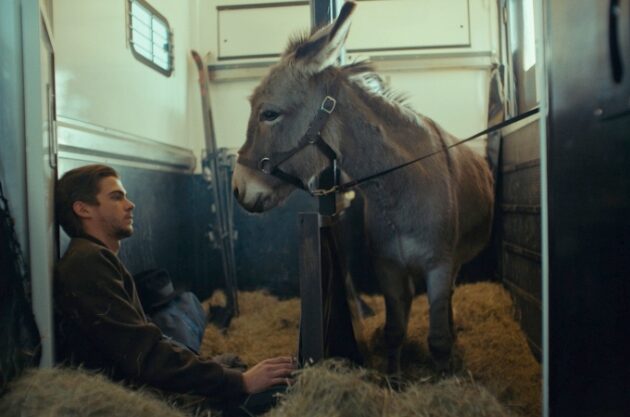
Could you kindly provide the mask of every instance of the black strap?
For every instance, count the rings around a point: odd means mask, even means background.
[[[297,177],[287,173],[279,168],[277,163],[270,174],[301,189],[306,191],[310,193],[307,186]],[[318,134],[314,143],[329,159],[331,162],[338,158],[335,152],[322,138]]]
[[[440,153],[447,151],[452,148],[477,138],[481,136],[503,128],[509,125],[524,119],[539,112],[539,108],[535,108],[526,112],[497,124],[474,135],[465,139],[445,147],[442,149],[429,153],[407,162],[384,170],[356,180],[350,181],[327,190],[317,190],[314,195],[323,195],[338,191],[343,192],[360,184],[395,171]]]
[[[308,192],[308,187],[303,183],[301,179],[296,176],[287,173],[276,167],[271,171],[270,175],[272,175],[283,181],[291,184],[298,188]]]
[[[337,83],[335,83],[328,89],[328,93],[324,98],[316,115],[311,122],[305,133],[300,139],[296,147],[288,151],[281,152],[264,157],[257,161],[246,158],[239,155],[237,162],[252,169],[261,171],[266,174],[274,176],[299,188],[309,192],[308,187],[297,177],[281,170],[279,166],[307,146],[311,145],[315,145],[329,158],[331,162],[337,158],[335,151],[321,138],[320,134],[321,130],[327,122],[329,117],[335,109],[337,101],[334,97],[337,91]]]

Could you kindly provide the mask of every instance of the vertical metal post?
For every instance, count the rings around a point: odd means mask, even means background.
[[[540,217],[541,225],[541,274],[542,306],[542,332],[541,336],[542,344],[542,417],[550,417],[549,408],[549,296],[548,290],[549,285],[549,265],[548,250],[549,238],[548,229],[547,170],[548,164],[546,147],[547,143],[549,103],[548,93],[547,66],[548,65],[546,52],[548,46],[546,42],[546,12],[547,0],[536,0],[535,4],[536,57],[536,87],[540,95],[539,100],[540,114],[539,125],[540,177],[541,213]]]
[[[312,17],[311,22],[313,28],[321,26],[326,24],[332,21],[336,17],[337,13],[336,0],[311,0],[311,15]]]
[[[21,0],[23,56],[26,158],[27,209],[28,221],[28,252],[32,290],[32,305],[42,341],[41,367],[51,367],[54,361],[52,272],[56,254],[52,194],[56,173],[54,168],[56,156],[50,150],[53,129],[43,129],[47,124],[55,122],[47,118],[52,114],[47,110],[50,103],[46,95],[47,89],[46,84],[54,84],[53,61],[52,63],[53,48],[50,30],[40,8],[40,3],[35,0]]]
[[[324,357],[324,323],[322,281],[320,226],[320,216],[316,213],[299,213],[300,250],[299,273],[300,279],[301,313],[299,359],[301,363],[316,362]]]
[[[300,213],[299,220],[300,242],[301,242],[299,267],[300,281],[301,315],[298,355],[300,362],[304,364],[318,361],[324,358],[325,347],[324,342],[326,331],[324,327],[324,301],[326,297],[323,284],[321,225],[323,215],[332,216],[336,211],[336,205],[335,194],[318,198],[319,205],[318,213]],[[329,23],[334,17],[334,0],[311,0],[312,28]],[[318,177],[318,188],[330,188],[334,183],[334,169],[328,168]]]
[[[336,6],[336,0],[311,0],[312,16],[312,27],[315,28],[329,23],[333,20],[337,13]],[[319,214],[331,216],[336,213],[336,198],[334,194],[319,197]],[[336,179],[336,166],[333,164],[322,173],[318,180],[318,188],[328,189],[335,185]]]
[[[324,304],[327,297],[322,260],[322,247],[321,224],[324,216],[333,216],[336,211],[336,203],[335,194],[318,197],[318,213],[303,213],[301,219],[302,240],[301,265],[310,270],[300,270],[300,287],[302,307],[302,321],[306,326],[301,328],[309,331],[302,331],[300,351],[302,360],[317,361],[325,357],[325,348],[326,330],[324,326],[325,318]],[[320,27],[329,23],[334,19],[334,0],[312,0],[312,28]],[[334,184],[334,169],[330,166],[318,177],[318,188],[331,188]]]
[[[336,220],[336,193],[319,197],[318,213],[305,213],[300,215],[301,246],[300,255],[300,290],[302,310],[300,333],[299,357],[301,361],[315,361],[328,357],[344,357],[360,363],[362,359],[354,336],[353,325],[345,285],[345,270],[335,227]],[[314,27],[322,26],[332,21],[336,14],[336,1],[332,0],[321,1],[315,0],[312,3],[313,23]],[[318,177],[318,188],[330,188],[339,183],[337,163],[334,159],[330,166]]]

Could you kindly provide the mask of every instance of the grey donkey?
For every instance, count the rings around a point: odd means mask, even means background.
[[[336,21],[314,32],[311,36],[292,40],[278,63],[272,68],[253,92],[246,141],[240,150],[233,178],[233,191],[240,204],[250,212],[268,211],[281,203],[297,188],[311,188],[317,177],[330,163],[321,146],[313,146],[305,132],[315,129],[319,141],[336,153],[345,180],[361,178],[432,152],[444,150],[429,158],[361,184],[358,188],[365,201],[365,228],[372,247],[374,268],[386,303],[384,334],[389,372],[400,376],[401,347],[406,334],[412,299],[417,288],[426,287],[430,308],[428,345],[439,370],[448,370],[455,337],[451,301],[455,280],[461,265],[479,253],[489,239],[493,213],[493,180],[487,161],[465,145],[444,149],[458,140],[430,119],[414,112],[386,89],[368,64],[361,62],[338,67],[337,61],[347,36],[355,3],[346,1]],[[331,113],[323,124],[312,126],[322,107]]]

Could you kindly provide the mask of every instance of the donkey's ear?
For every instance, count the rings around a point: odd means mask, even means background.
[[[294,55],[295,63],[304,67],[306,71],[313,74],[319,72],[325,68],[334,64],[338,57],[347,37],[351,21],[350,17],[357,4],[352,1],[346,1],[343,6],[336,20],[332,23],[315,32],[308,40],[296,48]]]

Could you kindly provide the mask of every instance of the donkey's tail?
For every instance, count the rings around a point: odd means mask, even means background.
[[[488,110],[488,126],[494,126],[505,120],[505,101],[504,90],[499,66],[495,65],[492,69],[490,76]],[[500,130],[487,133],[487,137],[486,158],[493,176],[495,187],[496,188],[497,181],[499,173],[501,146],[501,135]]]

